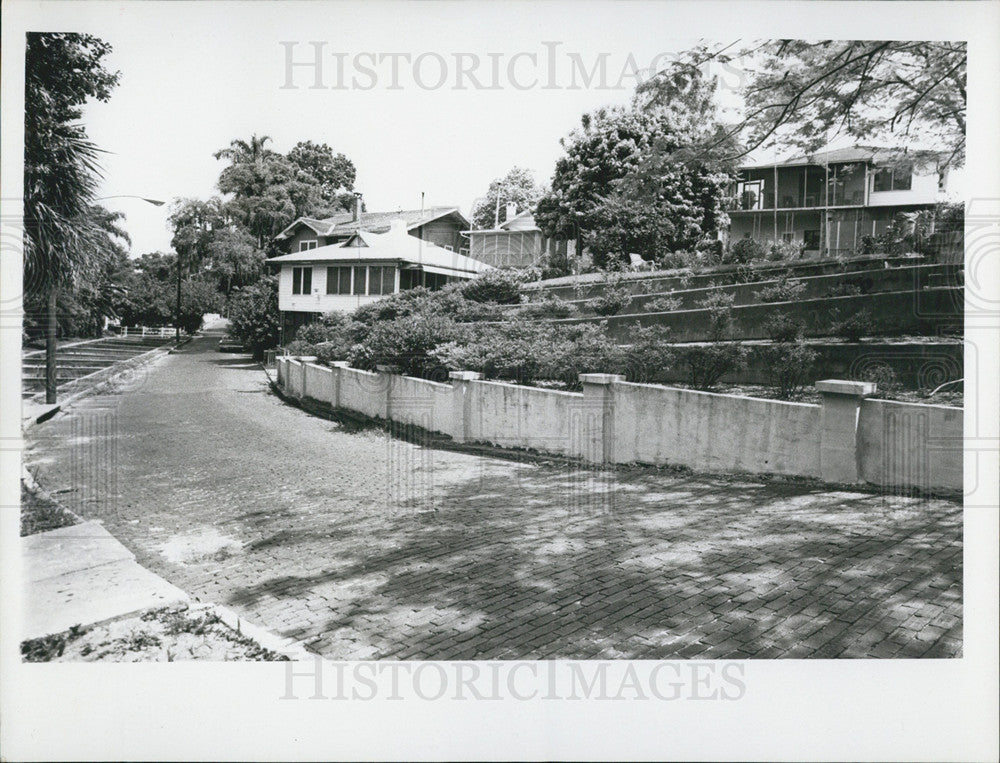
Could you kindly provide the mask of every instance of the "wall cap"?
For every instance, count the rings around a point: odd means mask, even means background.
[[[349,361],[331,361],[327,364],[334,368],[349,368]]]
[[[449,379],[459,381],[470,381],[482,379],[482,373],[471,371],[449,371]]]
[[[876,383],[872,382],[853,381],[829,379],[815,382],[815,388],[820,392],[824,393],[845,395],[861,397],[867,396],[875,394],[877,387]]]
[[[618,374],[594,373],[583,373],[578,375],[579,381],[587,384],[608,385],[625,381],[625,376]]]
[[[379,373],[396,374],[400,373],[401,369],[398,365],[390,364],[377,364],[376,369]]]
[[[303,363],[308,363],[315,362],[318,358],[315,356],[298,356],[291,359]]]

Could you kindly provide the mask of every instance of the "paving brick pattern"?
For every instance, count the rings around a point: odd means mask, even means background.
[[[647,469],[602,473],[558,462],[525,462],[435,450],[309,415],[270,395],[263,373],[245,357],[215,353],[218,336],[199,339],[114,394],[91,398],[35,430],[29,456],[40,481],[80,514],[101,520],[145,565],[198,598],[230,606],[251,620],[333,659],[768,658],[958,657],[961,653],[962,507],[954,502],[824,489],[813,485],[676,474]]]

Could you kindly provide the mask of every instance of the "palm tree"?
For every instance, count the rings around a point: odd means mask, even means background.
[[[87,137],[84,127],[77,123],[82,113],[82,105],[90,98],[106,101],[119,76],[104,69],[101,60],[112,50],[108,44],[89,35],[70,33],[31,33],[27,35],[25,78],[24,224],[24,295],[46,295],[46,403],[56,402],[56,312],[58,289],[67,285],[101,253],[100,224],[90,214],[101,172],[97,159],[100,151]]]
[[[262,163],[264,159],[275,155],[271,150],[265,148],[266,144],[272,140],[270,136],[251,134],[249,142],[238,139],[231,141],[230,146],[215,153],[213,158],[230,160],[232,164],[239,164],[244,163],[257,164]]]

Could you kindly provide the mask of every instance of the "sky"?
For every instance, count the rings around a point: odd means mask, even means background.
[[[525,13],[523,4],[507,3],[478,11],[472,24],[458,6],[368,4],[190,5],[178,3],[165,6],[98,6],[79,21],[115,48],[108,65],[122,73],[110,102],[92,104],[84,114],[90,136],[106,153],[103,162],[106,174],[99,196],[132,195],[167,201],[182,197],[209,197],[224,163],[211,156],[233,139],[268,134],[273,149],[284,153],[301,139],[327,144],[357,165],[357,187],[370,211],[420,207],[422,192],[427,205],[457,205],[467,214],[492,179],[519,165],[531,169],[539,182],[548,182],[561,149],[558,141],[578,124],[582,112],[629,100],[637,78],[670,53],[693,45],[695,38],[674,37],[662,24],[616,27],[595,23],[594,13],[566,13],[567,6],[553,4]],[[126,213],[133,255],[169,248],[168,209],[129,198],[102,202]],[[321,51],[323,89],[315,88],[315,50]],[[308,66],[286,68],[286,56]]]
[[[272,137],[271,149],[285,153],[301,140],[325,143],[352,160],[357,168],[356,187],[371,212],[418,207],[422,204],[459,206],[466,215],[491,181],[516,166],[529,168],[540,183],[548,183],[561,150],[559,141],[578,125],[582,113],[630,100],[636,82],[702,38],[725,45],[766,32],[776,37],[790,32],[765,16],[737,16],[723,3],[577,3],[311,2],[86,2],[68,3],[14,1],[15,10],[27,10],[32,29],[86,31],[112,44],[108,65],[122,74],[110,102],[90,104],[84,116],[91,139],[106,152],[100,197],[137,196],[170,202],[179,198],[206,198],[218,192],[214,184],[225,164],[212,156],[232,140],[256,134]],[[156,207],[134,198],[112,198],[101,202],[126,214],[133,255],[169,249],[168,206]],[[732,106],[742,77],[737,70],[719,70],[722,98]],[[833,12],[822,27],[834,37],[846,18]],[[785,17],[782,22],[801,25],[801,20]]]

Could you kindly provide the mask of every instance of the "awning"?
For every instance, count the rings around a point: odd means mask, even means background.
[[[448,268],[439,266],[423,264],[415,264],[411,267],[422,269],[425,272],[449,276],[461,275],[462,276],[473,277],[479,274],[479,271],[473,271],[456,268]]]

